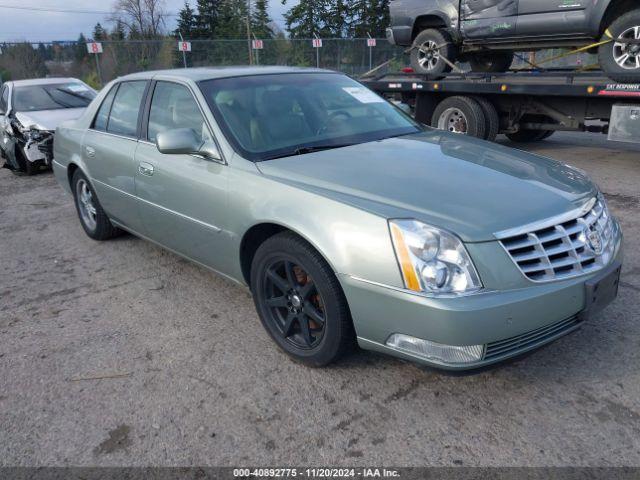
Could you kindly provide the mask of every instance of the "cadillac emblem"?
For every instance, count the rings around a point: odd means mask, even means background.
[[[592,250],[594,254],[598,255],[602,254],[603,248],[603,243],[601,235],[597,230],[586,229],[584,233],[585,234],[587,246]]]

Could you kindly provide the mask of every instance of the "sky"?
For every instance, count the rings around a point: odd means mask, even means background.
[[[0,42],[7,41],[19,41],[44,42],[56,40],[76,40],[81,32],[90,37],[94,26],[97,22],[101,22],[104,26],[108,24],[105,14],[86,14],[38,11],[35,9],[44,9],[98,11],[111,11],[112,0],[0,0]],[[286,5],[282,5],[280,0],[270,0],[270,13],[275,22],[282,27],[283,21],[282,14],[298,1],[288,0]],[[165,0],[167,12],[176,13],[184,6],[184,0]],[[175,17],[169,17],[167,26],[171,29],[175,26]],[[16,6],[30,10],[9,9],[2,6]],[[190,0],[191,5],[195,6],[195,0]]]

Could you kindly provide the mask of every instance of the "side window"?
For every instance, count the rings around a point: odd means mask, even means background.
[[[109,92],[105,98],[95,118],[93,126],[94,129],[102,131],[106,131],[107,124],[110,110],[117,90],[118,90],[118,85],[115,85]]]
[[[201,141],[211,141],[212,139],[205,121],[196,101],[187,87],[178,84],[167,82],[157,82],[153,96],[149,115],[148,140],[154,143],[158,134],[168,130],[183,128],[191,128]]]
[[[132,81],[121,83],[115,96],[108,121],[106,132],[127,136],[136,136],[141,103],[143,98],[147,81]]]
[[[2,90],[2,92],[0,98],[0,111],[6,112],[6,111],[8,107],[9,91],[9,87],[5,85]]]

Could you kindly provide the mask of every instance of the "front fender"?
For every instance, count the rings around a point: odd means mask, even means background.
[[[316,248],[337,274],[347,275],[402,288],[403,283],[397,263],[389,232],[387,219],[335,200],[319,192],[306,189],[282,179],[276,179],[257,173],[234,171],[230,178],[229,210],[227,219],[229,230],[235,238],[235,247],[239,260],[241,241],[245,233],[253,226],[263,223],[271,223],[280,225],[298,234]],[[242,278],[241,268],[238,261],[237,271],[232,276]]]

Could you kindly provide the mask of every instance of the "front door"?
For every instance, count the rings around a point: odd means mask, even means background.
[[[590,4],[594,4],[593,0],[519,0],[517,25],[516,30],[518,36],[533,36],[541,38],[548,36],[586,34],[588,29],[587,20],[587,10]]]
[[[91,175],[92,184],[95,189],[101,205],[110,218],[123,225],[136,231],[141,227],[137,209],[134,181],[136,169],[135,156],[138,145],[139,122],[142,109],[142,103],[148,81],[130,81],[121,83],[113,87],[104,100],[95,118],[91,129],[85,134],[82,152],[83,159]]]
[[[516,20],[518,12],[518,2],[524,0],[461,0],[461,29],[465,39],[488,39],[515,36],[516,30]]]
[[[211,131],[191,91],[187,85],[159,80],[155,85],[149,111],[146,141],[141,141],[136,154],[136,192],[139,199],[139,208],[144,227],[144,234],[153,240],[174,251],[222,272],[229,272],[233,260],[230,256],[231,239],[224,229],[224,220],[227,207],[227,191],[228,169],[227,165],[193,155],[169,155],[160,153],[155,144],[156,136],[163,131],[182,128],[191,128],[202,141],[213,141]]]

